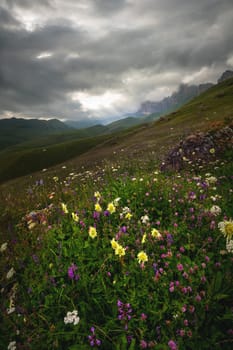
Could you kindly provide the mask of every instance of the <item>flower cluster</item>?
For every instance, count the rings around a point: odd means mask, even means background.
[[[128,327],[128,321],[133,317],[131,316],[132,310],[131,305],[128,303],[123,303],[123,302],[119,300],[117,301],[118,311],[118,319],[124,321],[125,321],[125,328],[127,331]]]
[[[68,311],[66,317],[64,317],[64,323],[66,324],[70,324],[77,325],[79,323],[80,319],[78,315],[78,311],[76,310],[71,311],[73,312]]]
[[[111,245],[115,252],[115,254],[119,256],[120,257],[121,257],[125,255],[125,249],[122,245],[118,244],[118,242],[113,238],[111,241]]]
[[[94,347],[95,346],[100,346],[101,344],[101,340],[99,339],[97,339],[95,332],[95,328],[93,327],[91,327],[90,332],[91,330],[91,335],[88,335],[88,339],[90,344],[90,346]]]
[[[76,271],[78,268],[73,262],[70,267],[68,269],[68,277],[73,280],[77,280],[75,281],[79,280],[80,277],[79,274],[76,273]]]

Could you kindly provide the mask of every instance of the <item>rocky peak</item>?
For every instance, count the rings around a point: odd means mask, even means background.
[[[226,70],[221,76],[218,80],[218,83],[220,83],[232,77],[233,77],[233,71],[229,70]]]

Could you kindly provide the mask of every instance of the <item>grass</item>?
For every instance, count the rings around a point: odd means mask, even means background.
[[[119,157],[117,162],[94,167],[90,170],[84,169],[62,168],[59,175],[54,172],[43,174],[43,179],[34,177],[19,186],[19,180],[2,186],[1,211],[2,248],[5,242],[8,247],[0,254],[2,295],[2,313],[0,342],[5,349],[14,340],[20,349],[88,349],[92,347],[103,349],[139,349],[143,348],[162,349],[231,349],[232,336],[232,276],[231,269],[232,255],[226,246],[226,239],[218,227],[219,222],[229,221],[233,211],[232,190],[232,178],[233,164],[226,158],[214,162],[204,169],[197,169],[194,163],[183,173],[161,174],[154,161],[136,160],[128,163]],[[77,309],[78,315],[66,314]],[[229,238],[232,233],[232,227],[229,232]]]

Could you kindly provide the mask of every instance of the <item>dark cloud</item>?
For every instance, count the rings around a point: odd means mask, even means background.
[[[106,117],[111,114],[136,109],[144,99],[152,98],[157,99],[171,92],[184,80],[198,82],[209,80],[216,81],[220,72],[228,68],[233,60],[233,43],[232,39],[233,25],[233,9],[232,0],[158,0],[78,0],[55,1],[49,0],[34,1],[30,0],[5,0],[0,8],[0,117],[4,117],[7,113],[19,113],[34,116],[56,116],[62,118],[76,118],[92,115]],[[103,103],[106,98],[106,107]]]

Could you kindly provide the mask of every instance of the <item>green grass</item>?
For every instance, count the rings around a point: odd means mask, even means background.
[[[17,347],[27,349],[54,349],[83,350],[92,348],[88,339],[89,334],[101,341],[100,349],[138,350],[147,344],[154,350],[169,349],[172,340],[179,349],[231,349],[232,301],[232,272],[231,267],[232,253],[226,252],[226,239],[218,228],[218,223],[233,216],[233,202],[231,194],[233,165],[229,154],[220,159],[202,170],[192,167],[181,173],[160,174],[155,162],[135,159],[128,163],[119,158],[116,162],[94,167],[90,170],[68,167],[43,174],[43,183],[38,183],[39,177],[28,177],[2,186],[2,197],[0,201],[1,218],[0,225],[2,234],[0,244],[7,243],[7,249],[0,254],[2,297],[0,343],[5,349],[11,341],[16,341]],[[77,310],[80,321],[77,325],[64,323],[64,318],[71,310]],[[125,255],[120,256],[110,243],[113,238],[125,249]],[[210,210],[215,203],[222,211],[215,217]],[[138,260],[138,254],[144,251],[148,260],[141,264]],[[115,210],[107,215],[106,211],[110,202],[115,202]],[[97,237],[91,238],[89,234],[89,227],[96,227]],[[154,227],[162,234],[159,239],[151,235]],[[103,210],[98,213],[94,210],[97,202]],[[11,278],[6,277],[12,267],[15,272]],[[71,213],[76,213],[79,219],[75,221]],[[149,219],[143,223],[141,218],[146,215]],[[216,181],[207,180],[212,176],[216,177]],[[67,212],[62,209],[62,202],[67,208]],[[95,192],[101,192],[99,198]],[[124,315],[119,319],[118,314]],[[93,335],[91,327],[95,329]]]

